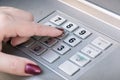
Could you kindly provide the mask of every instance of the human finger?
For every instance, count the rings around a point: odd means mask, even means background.
[[[11,45],[14,46],[18,45],[27,41],[28,39],[29,41],[29,37],[15,37],[11,39]]]
[[[2,42],[0,42],[0,52],[2,49]]]
[[[8,37],[17,37],[15,36],[24,37],[39,36],[46,36],[55,37],[61,35],[63,33],[63,29],[55,28],[43,25],[38,23],[25,21],[26,22],[22,21],[24,22],[21,21],[19,22],[15,22],[15,24],[9,25],[12,27],[8,27],[8,28],[4,30],[6,30],[5,33],[6,31],[5,35]]]
[[[11,74],[23,76],[27,76],[36,75],[40,74],[42,71],[38,65],[32,61],[25,58],[15,56],[6,54],[1,52],[0,53],[0,72],[10,73]]]

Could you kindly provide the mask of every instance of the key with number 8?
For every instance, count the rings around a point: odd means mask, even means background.
[[[78,25],[75,24],[69,21],[65,23],[62,27],[68,31],[70,31],[70,32],[76,29],[77,27],[78,29]]]

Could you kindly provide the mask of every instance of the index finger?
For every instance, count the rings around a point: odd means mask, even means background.
[[[38,36],[46,36],[55,37],[61,35],[63,32],[64,31],[53,27],[46,26],[38,23],[32,22],[21,22],[17,23],[15,26],[14,24],[15,28],[15,33],[16,31],[17,36],[24,37]]]

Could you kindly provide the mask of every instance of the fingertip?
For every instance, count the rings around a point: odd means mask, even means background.
[[[34,32],[36,36],[45,36],[56,37],[62,34],[63,32],[63,30],[61,29],[57,29],[59,28],[52,27],[45,25],[43,25],[39,23],[35,24],[36,26],[35,28],[34,26],[35,31],[36,32]]]
[[[37,75],[41,73],[42,71],[40,67],[34,62],[26,58],[19,57],[15,56],[2,53],[1,56],[0,60],[0,64],[1,68],[0,66],[0,71],[3,72],[12,74],[22,76],[28,76]]]
[[[26,63],[25,69],[25,73],[28,74],[33,75],[37,75],[41,73],[42,72],[41,68],[37,65],[29,63],[27,65]]]
[[[60,28],[56,27],[57,30],[59,30],[59,35],[58,36],[62,35],[64,33],[64,29],[62,28]]]
[[[14,37],[16,38],[12,38],[11,43],[12,46],[16,46],[27,41],[28,40],[30,39],[27,37]]]
[[[55,28],[61,31],[64,32],[64,29],[62,28],[57,27]]]
[[[64,33],[64,29],[56,27],[52,27],[46,26],[49,27],[48,31],[49,29],[48,34],[48,36],[52,37],[56,37],[62,35]]]

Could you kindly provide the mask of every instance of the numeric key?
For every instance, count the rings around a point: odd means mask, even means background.
[[[51,19],[50,18],[50,22],[51,22],[59,26],[60,25],[66,21],[66,19],[58,15],[57,15]]]
[[[59,53],[61,54],[65,54],[66,52],[70,50],[70,47],[64,43],[60,43],[56,44],[53,48],[53,50],[54,50]]]
[[[65,38],[64,42],[65,42],[70,45],[72,46],[76,46],[77,44],[81,42],[81,39],[80,39],[74,35],[70,35],[72,36],[67,36],[69,37]]]
[[[47,46],[50,47],[57,43],[57,40],[55,38],[49,37],[45,37],[39,40],[41,41],[41,42]]]
[[[29,47],[29,50],[33,52],[33,54],[39,55],[46,51],[46,47],[44,45],[37,43],[33,44],[33,45]]]
[[[87,38],[88,36],[92,34],[91,32],[83,28],[80,28],[74,32],[74,34],[83,39]]]
[[[74,30],[79,26],[77,25],[76,24],[69,21],[65,23],[62,27],[68,31],[70,31],[70,32]]]
[[[31,38],[32,39],[30,39],[26,42],[20,45],[27,48],[34,44],[36,41],[35,40]]]

